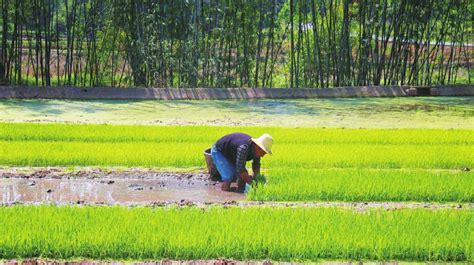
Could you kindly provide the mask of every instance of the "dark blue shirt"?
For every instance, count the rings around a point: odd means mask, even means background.
[[[259,171],[260,169],[260,158],[255,157],[255,146],[251,140],[251,136],[243,133],[233,133],[224,136],[216,142],[216,148],[223,153],[226,158],[227,158],[236,165],[236,173],[239,174],[244,171],[246,171],[245,164],[246,166],[246,161],[252,160],[252,168],[254,172]]]

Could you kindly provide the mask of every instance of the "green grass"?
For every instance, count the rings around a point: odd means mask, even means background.
[[[248,196],[251,200],[274,201],[404,201],[474,202],[474,173],[457,171],[453,172],[426,170],[389,170],[355,169],[280,169],[269,169],[270,176],[265,186],[251,189]]]
[[[111,166],[138,167],[185,168],[205,167],[202,151],[224,134],[234,131],[242,131],[257,136],[265,132],[272,134],[275,140],[274,155],[265,157],[262,162],[269,181],[263,188],[253,189],[248,198],[256,200],[303,201],[326,200],[357,201],[413,201],[474,202],[474,180],[472,172],[461,172],[462,167],[472,168],[474,160],[474,135],[472,130],[413,129],[395,130],[357,129],[316,129],[306,128],[292,129],[286,128],[187,126],[178,127],[152,126],[78,125],[56,124],[30,124],[0,123],[0,165],[17,166]]]
[[[0,258],[7,259],[36,257],[62,259],[82,258],[93,259],[131,259],[140,260],[168,258],[179,260],[226,258],[241,260],[258,260],[265,259],[295,261],[315,261],[323,259],[338,260],[367,260],[388,261],[392,260],[415,261],[457,261],[472,262],[474,250],[474,210],[443,210],[409,209],[392,211],[374,210],[363,212],[334,208],[227,208],[214,207],[205,209],[191,208],[156,208],[45,206],[0,207]]]

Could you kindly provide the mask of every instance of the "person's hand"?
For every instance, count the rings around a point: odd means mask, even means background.
[[[242,171],[244,172],[241,172],[239,177],[246,183],[251,183],[252,180],[247,171]]]

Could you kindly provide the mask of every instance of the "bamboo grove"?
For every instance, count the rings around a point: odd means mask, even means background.
[[[339,0],[235,0],[153,1],[107,0],[103,1],[81,0],[2,0],[0,19],[0,84],[54,86],[232,87],[323,87],[365,85],[419,85],[471,83],[473,46],[469,41],[472,37],[472,1],[466,0],[373,0],[361,1]]]

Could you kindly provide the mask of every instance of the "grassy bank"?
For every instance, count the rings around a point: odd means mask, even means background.
[[[226,209],[217,207],[205,209],[185,208],[69,207],[45,206],[15,206],[0,208],[0,259],[40,257],[45,258],[136,259],[140,260],[168,258],[179,260],[226,258],[241,260],[266,259],[296,261],[316,261],[322,259],[367,260],[387,261],[392,260],[419,261],[473,261],[474,210],[443,210],[409,209],[392,211],[376,210],[357,212],[348,209],[328,208],[230,208]]]

